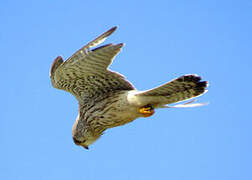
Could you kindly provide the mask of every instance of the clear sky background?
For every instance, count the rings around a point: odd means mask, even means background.
[[[252,134],[251,104],[252,36],[252,1],[248,0],[216,0],[206,1],[188,0],[170,1],[163,0],[147,1],[120,1],[116,0],[96,1],[64,1],[60,0],[46,1],[0,1],[0,11],[1,92],[0,135],[0,179],[7,180],[67,180],[72,179],[95,180],[101,179],[118,180],[127,180],[142,179],[147,180],[160,179],[183,180],[252,180],[252,148],[251,144]],[[72,126],[78,112],[77,100],[69,93],[52,88],[49,76],[50,65],[56,56],[61,55],[66,59],[86,43],[115,25],[119,28],[106,42],[127,43],[122,51],[115,59],[110,69],[117,71],[124,75],[140,90],[145,90],[162,84],[184,74],[198,74],[210,82],[208,93],[198,98],[200,102],[210,102],[209,106],[187,109],[167,109],[157,110],[155,115],[149,118],[141,118],[127,125],[108,130],[88,151],[73,144],[71,134]]]

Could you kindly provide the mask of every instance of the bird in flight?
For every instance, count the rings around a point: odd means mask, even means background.
[[[120,51],[124,44],[108,44],[95,48],[93,48],[101,43],[110,35],[115,31],[117,27],[113,27],[90,42],[76,52],[69,58],[65,62],[60,55],[53,62],[50,71],[50,78],[53,87],[59,89],[69,92],[77,98],[79,105],[79,112],[72,129],[72,136],[74,143],[88,149],[88,146],[95,142],[103,133],[107,129],[126,124],[140,117],[149,117],[153,115],[156,108],[185,107],[192,107],[204,105],[203,103],[192,104],[193,100],[186,103],[172,106],[167,105],[190,99],[201,95],[208,91],[206,89],[208,82],[202,81],[200,77],[194,74],[184,75],[153,89],[142,91],[138,90],[120,74],[112,71],[108,69],[113,59]]]

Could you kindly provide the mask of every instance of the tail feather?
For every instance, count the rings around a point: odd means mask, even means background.
[[[153,89],[145,91],[140,92],[136,94],[135,95],[137,99],[140,103],[137,104],[149,104],[154,106],[155,107],[161,107],[167,104],[170,104],[175,103],[197,97],[203,94],[207,91],[206,88],[208,86],[208,82],[206,81],[201,81],[200,77],[196,75],[184,75],[165,84]],[[193,105],[189,103],[188,105],[184,104],[183,107],[189,107]],[[201,104],[196,105],[197,106]],[[176,106],[179,107],[179,105]]]

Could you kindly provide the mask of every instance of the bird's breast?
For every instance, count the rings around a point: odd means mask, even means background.
[[[109,128],[123,125],[132,121],[139,117],[138,111],[137,107],[133,106],[129,103],[127,98],[128,96],[128,92],[124,91],[126,92],[119,92],[108,98],[103,100],[96,105],[101,107],[99,112],[95,112],[96,114],[97,119],[97,123],[101,124],[101,125],[106,127]]]

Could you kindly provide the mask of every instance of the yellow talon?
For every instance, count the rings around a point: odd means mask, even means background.
[[[139,108],[138,112],[139,110],[139,114],[140,112],[143,116],[144,117],[149,117],[153,115],[154,113],[154,108],[150,106],[144,106],[146,107]]]

